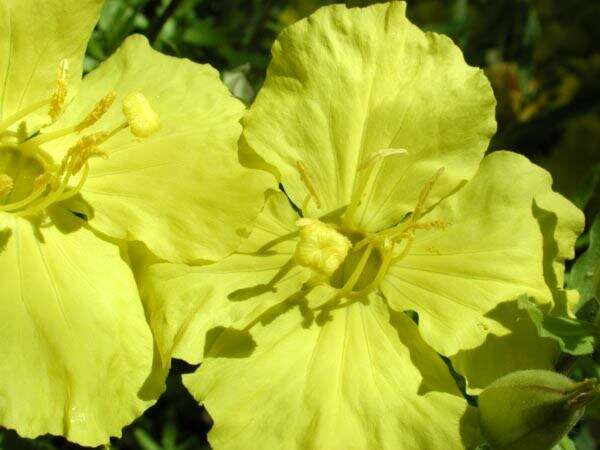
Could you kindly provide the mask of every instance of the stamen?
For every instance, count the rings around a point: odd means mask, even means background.
[[[53,121],[56,121],[63,111],[68,89],[68,84],[70,76],[69,71],[69,63],[67,59],[63,59],[60,63],[58,68],[55,93],[52,95],[49,114]]]
[[[349,296],[359,298],[364,296],[368,294],[374,290],[379,286],[387,272],[391,263],[392,263],[393,259],[392,258],[394,245],[392,242],[384,253],[382,261],[377,274],[371,283],[359,291],[350,294]]]
[[[412,232],[416,229],[426,229],[426,230],[435,228],[439,229],[443,229],[448,226],[447,222],[442,220],[438,220],[430,222],[418,223],[417,222],[421,216],[426,201],[435,183],[444,171],[444,167],[441,167],[432,178],[424,186],[421,190],[413,212],[407,222],[401,223],[396,226],[381,232],[378,236],[392,239],[396,239],[400,238],[404,239],[413,237]]]
[[[369,158],[358,167],[359,171],[364,169],[383,159],[388,156],[394,155],[407,154],[407,150],[404,149],[389,148],[385,149],[382,149],[373,153],[370,158]]]
[[[78,194],[83,187],[84,184],[87,179],[89,172],[89,164],[86,162],[83,168],[83,172],[77,185],[72,189],[67,192],[63,193],[56,201],[63,201],[73,197]]]
[[[115,127],[114,129],[107,133],[107,136],[106,140],[110,139],[111,138],[119,132],[129,127],[129,125],[126,121],[121,124]]]
[[[369,244],[362,255],[358,263],[355,267],[353,272],[344,285],[341,289],[342,293],[340,294],[344,295],[351,292],[358,280],[363,271],[366,264],[373,250],[373,245]]]
[[[17,112],[10,116],[0,122],[0,132],[2,132],[21,119],[34,112],[44,106],[49,105],[51,101],[50,99],[46,99],[35,103],[22,110]]]
[[[306,167],[301,161],[297,161],[296,165],[300,175],[300,179],[307,189],[308,193],[303,203],[302,210],[303,213],[307,213],[306,212],[310,199],[313,198],[318,209],[321,207],[321,203],[315,185],[312,180]]]
[[[29,216],[34,215],[43,210],[47,207],[55,202],[60,198],[67,187],[69,181],[72,175],[68,173],[63,178],[59,186],[47,196],[39,202],[29,206],[29,207],[24,210],[18,212],[17,214],[21,216]]]
[[[0,197],[4,196],[10,193],[14,187],[14,182],[12,178],[8,175],[6,174],[0,174]]]
[[[70,148],[62,163],[61,172],[66,171],[72,175],[77,174],[90,158],[99,156],[106,159],[108,155],[97,147],[110,137],[110,133],[104,132],[98,132],[81,138],[74,146]]]
[[[43,133],[23,143],[22,148],[33,153],[35,148],[43,144],[76,132],[78,133],[96,123],[108,110],[114,101],[116,94],[114,91],[109,91],[94,107],[85,119],[76,125],[53,131],[47,133]],[[107,133],[107,137],[105,140],[109,138],[114,134]]]
[[[116,97],[116,92],[113,90],[111,90],[98,102],[88,116],[75,127],[75,131],[79,132],[93,125],[109,110],[113,103]]]
[[[25,198],[19,201],[12,203],[6,205],[0,206],[0,211],[10,212],[17,210],[26,206],[38,199],[42,195],[46,189],[47,185],[50,184],[54,177],[49,173],[46,172],[35,179],[33,183],[33,189],[31,193]]]
[[[380,162],[386,157],[394,155],[403,155],[409,153],[404,149],[386,148],[375,152],[363,163],[359,165],[357,174],[358,180],[351,197],[351,200],[344,215],[343,221],[347,227],[352,228],[352,221],[368,185],[375,172],[374,169],[377,165]],[[366,173],[362,174],[360,173],[366,169]]]
[[[139,92],[132,92],[127,94],[123,101],[123,113],[125,116],[133,134],[137,137],[147,137],[159,130],[161,126],[159,116],[154,110],[145,96]]]
[[[414,234],[410,233],[410,234],[406,239],[406,243],[404,248],[400,254],[398,256],[394,257],[392,261],[395,262],[400,260],[404,258],[409,252],[413,244],[415,238]]]
[[[45,172],[34,179],[33,186],[34,190],[42,188],[44,188],[49,184],[51,183],[53,179],[53,175],[51,173]]]
[[[419,219],[426,201],[434,185],[442,174],[446,168],[441,167],[432,178],[431,180],[427,182],[420,192],[418,200],[412,215],[410,221],[415,222]]]

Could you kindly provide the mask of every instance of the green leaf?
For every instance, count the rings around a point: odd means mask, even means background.
[[[182,41],[188,44],[202,46],[215,47],[224,41],[225,37],[222,32],[211,23],[211,21],[205,20],[196,20],[193,25],[185,29],[182,36]]]
[[[580,294],[579,308],[585,304],[592,298],[596,297],[598,299],[600,296],[599,288],[600,274],[600,213],[595,218],[592,224],[589,235],[589,247],[576,261],[573,266],[570,275],[568,283],[569,288],[578,290]]]
[[[590,200],[593,196],[600,182],[600,163],[595,165],[570,197],[572,202],[581,209],[585,208]]]
[[[249,63],[247,63],[230,70],[222,71],[222,79],[225,84],[233,95],[247,104],[251,103],[255,96],[255,92],[253,88],[246,77],[249,72],[251,67]]]
[[[582,450],[596,450],[596,444],[595,440],[591,435],[588,425],[584,425],[581,429],[579,433],[573,439],[576,445],[575,449]]]
[[[559,443],[554,446],[552,450],[577,450],[577,449],[574,444],[568,437],[569,436],[565,436]]]
[[[167,450],[171,450],[177,448],[176,444],[177,438],[177,429],[173,423],[166,423],[163,429],[163,434],[161,440],[162,447]]]
[[[518,301],[519,307],[527,312],[537,328],[540,336],[552,338],[558,342],[562,351],[574,355],[583,355],[592,353],[597,342],[598,338],[595,328],[591,323],[576,319],[546,315],[540,310],[538,306],[531,302],[526,296],[521,296]]]
[[[155,442],[151,436],[143,429],[140,428],[133,431],[136,440],[140,446],[144,450],[162,450],[161,446]]]
[[[41,439],[27,439],[19,437],[16,432],[9,430],[0,430],[0,450],[56,450],[56,447],[49,443]]]

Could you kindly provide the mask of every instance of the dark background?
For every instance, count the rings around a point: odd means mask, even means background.
[[[408,14],[411,20],[423,28],[449,35],[462,49],[469,64],[485,68],[494,88],[498,102],[497,114],[498,132],[490,145],[490,150],[508,149],[521,153],[550,170],[555,180],[555,188],[570,198],[585,211],[588,225],[600,210],[600,196],[597,187],[600,180],[600,49],[600,1],[590,0],[408,0]],[[303,0],[107,0],[100,20],[89,45],[84,70],[90,71],[113,52],[128,34],[144,33],[157,50],[212,65],[221,71],[224,80],[233,93],[249,104],[263,81],[273,39],[282,28],[307,15],[329,1]],[[195,369],[175,360],[166,392],[158,403],[126,429],[122,440],[115,440],[111,448],[117,450],[179,450],[208,448],[206,434],[210,426],[210,417],[190,396],[181,385],[180,375]],[[45,437],[33,441],[20,439],[12,432],[0,430],[0,450],[30,449],[51,450],[80,448],[59,438]],[[578,450],[594,450],[594,435],[600,436],[600,407],[593,405],[571,434]],[[600,375],[597,354],[580,359],[570,374],[577,378]],[[578,240],[578,254],[588,247],[589,233]],[[347,5],[358,6],[376,2],[348,0]]]

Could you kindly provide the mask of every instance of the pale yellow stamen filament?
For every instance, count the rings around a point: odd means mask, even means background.
[[[47,99],[37,102],[18,112],[8,117],[0,122],[0,132],[4,131],[16,122],[34,112],[44,106],[49,105],[52,99]]]
[[[67,192],[66,192],[59,197],[57,201],[63,201],[73,197],[79,193],[88,177],[89,171],[89,164],[85,163],[82,174],[78,183],[74,188]]]
[[[0,207],[0,211],[11,212],[23,207],[33,202],[39,198],[43,193],[45,189],[45,186],[39,187],[33,190],[27,197],[22,200],[6,205]]]
[[[379,286],[386,274],[392,261],[393,249],[393,244],[384,254],[383,259],[379,268],[378,272],[376,276],[370,284],[355,293],[351,293],[353,297],[359,298],[366,295],[374,290]]]
[[[366,264],[373,250],[373,245],[369,244],[362,255],[360,259],[353,272],[344,285],[341,289],[341,294],[344,295],[351,292],[358,280],[363,271]]]
[[[36,147],[38,147],[43,144],[57,139],[68,135],[76,131],[76,126],[70,126],[62,129],[40,134],[37,136],[28,140],[22,144],[23,149],[34,151]]]
[[[444,171],[444,167],[441,167],[432,178],[425,185],[420,192],[413,212],[407,222],[403,223],[379,233],[379,237],[394,238],[406,238],[406,232],[417,229],[431,229],[433,228],[442,229],[446,227],[447,223],[440,220],[423,223],[417,223],[421,216],[427,199],[434,185]]]
[[[370,157],[358,167],[359,172],[360,171],[365,169],[388,156],[395,155],[407,154],[407,151],[404,149],[390,148],[382,149],[373,153],[371,157]]]
[[[119,132],[129,127],[129,123],[127,122],[123,122],[123,123],[117,126],[107,133],[107,137],[106,140],[110,139],[111,138],[117,134]]]
[[[394,155],[403,155],[408,153],[405,149],[386,148],[375,152],[364,162],[358,166],[358,178],[357,183],[353,191],[350,203],[344,215],[344,221],[345,225],[351,228],[355,213],[359,206],[366,189],[369,183],[376,172],[375,168],[382,162],[384,158]],[[367,171],[364,173],[360,172]]]
[[[30,206],[24,210],[17,213],[22,217],[34,215],[39,212],[43,210],[47,207],[52,204],[59,199],[65,190],[68,186],[68,183],[72,175],[67,174],[63,179],[57,189],[41,200],[41,201]]]
[[[308,191],[308,193],[304,201],[302,207],[302,211],[305,215],[311,198],[314,199],[317,208],[321,208],[321,202],[314,183],[313,182],[305,165],[301,161],[297,161],[296,165],[299,172],[301,181],[305,186]]]
[[[41,134],[27,141],[23,145],[30,149],[73,133],[78,133],[96,123],[108,110],[114,101],[116,95],[114,91],[110,91],[97,103],[85,119],[78,124],[50,132]]]
[[[401,253],[397,256],[393,258],[392,262],[398,261],[404,258],[409,252],[411,248],[414,241],[414,235],[412,234],[407,238],[405,246]]]
[[[411,222],[416,222],[420,217],[426,201],[434,185],[445,170],[442,166],[436,173],[432,179],[427,183],[421,191],[414,211],[411,217]]]

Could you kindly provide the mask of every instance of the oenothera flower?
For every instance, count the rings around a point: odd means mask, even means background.
[[[511,331],[487,314],[524,293],[549,310],[561,285],[561,262],[572,253],[574,240],[582,225],[581,212],[552,190],[550,176],[523,157],[506,151],[483,157],[495,127],[493,94],[483,72],[467,65],[457,47],[445,36],[422,32],[405,18],[405,3],[395,2],[358,9],[330,6],[284,30],[276,42],[265,84],[244,120],[243,140],[247,159],[272,171],[285,190],[272,193],[251,234],[235,254],[215,264],[196,266],[161,264],[150,267],[146,294],[162,358],[175,357],[202,364],[197,372],[186,377],[185,384],[216,421],[209,438],[215,448],[322,449],[428,449],[469,447],[472,442],[470,410],[440,355],[451,357],[480,346],[489,334],[504,335]],[[475,370],[464,370],[469,382],[481,376]]]
[[[153,340],[126,256],[123,240],[141,241],[160,258],[173,261],[213,260],[231,253],[246,224],[252,220],[262,206],[265,174],[240,167],[235,146],[242,127],[237,123],[244,107],[229,95],[212,68],[161,55],[150,48],[145,38],[133,36],[105,63],[79,83],[86,41],[99,14],[100,2],[88,0],[7,0],[0,2],[0,288],[0,425],[30,437],[45,433],[60,434],[85,445],[97,445],[108,441],[154,401],[162,383],[152,382]]]

